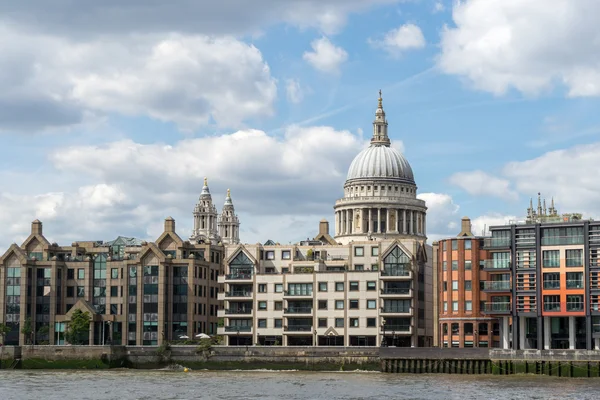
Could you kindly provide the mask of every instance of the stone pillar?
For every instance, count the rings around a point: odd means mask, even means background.
[[[526,317],[521,316],[517,318],[521,319],[520,320],[519,329],[519,337],[520,335],[519,344],[519,350],[523,350],[528,348],[526,337]]]
[[[423,213],[423,235],[426,236],[426,213]]]
[[[543,316],[544,330],[544,339],[543,348],[547,350],[548,349],[550,349],[551,345],[551,328],[550,317],[545,316],[544,318]]]
[[[600,338],[594,338],[594,350],[600,350]]]
[[[345,220],[345,224],[344,233],[347,234],[349,233],[349,222],[348,220],[349,214],[348,210],[344,210]]]
[[[337,236],[338,234],[338,212],[336,211],[334,215],[334,223],[335,229],[334,236]]]
[[[509,321],[509,317],[505,316],[506,317],[502,317],[501,334],[501,344],[503,349],[510,349],[510,334]]]
[[[391,232],[394,231],[390,229],[390,209],[388,208],[386,208],[386,234],[387,232]]]
[[[377,232],[380,233],[382,232],[381,225],[381,208],[378,208],[377,211]]]
[[[406,234],[407,232],[407,210],[405,209],[403,209],[403,232],[401,233]]]
[[[370,207],[368,210],[368,232],[373,232],[372,219],[372,210]]]
[[[569,329],[569,349],[574,350],[576,347],[575,341],[576,337],[575,322],[575,318],[574,316],[570,316],[568,317]]]

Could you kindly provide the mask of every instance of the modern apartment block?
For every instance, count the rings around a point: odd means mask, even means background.
[[[489,252],[483,248],[484,238],[475,236],[471,233],[471,223],[469,217],[464,217],[461,222],[461,232],[456,237],[439,240],[433,244],[434,264],[437,274],[435,291],[438,310],[436,316],[437,329],[436,346],[443,347],[500,347],[500,328],[498,320],[482,312],[488,300],[487,290],[504,289],[510,289],[502,287],[505,282],[494,282],[486,270],[486,263],[489,263]]]
[[[13,244],[0,259],[0,320],[12,328],[5,338],[6,345],[24,345],[31,342],[39,344],[64,344],[66,328],[75,309],[90,313],[91,319],[88,344],[158,345],[165,340],[175,340],[183,336],[192,337],[198,333],[217,333],[218,279],[224,247],[209,244],[193,244],[180,238],[175,232],[175,221],[167,217],[163,234],[154,243],[121,237],[109,242],[91,241],[74,243],[70,246],[60,246],[44,238],[41,221],[33,221],[30,235],[21,245]],[[28,338],[21,331],[28,319],[34,333]]]
[[[485,239],[484,247],[491,254],[484,267],[491,283],[483,288],[489,296],[484,311],[488,315],[501,319],[502,347],[517,349],[598,349],[600,345],[600,288],[599,284],[600,270],[599,258],[600,250],[600,222],[582,219],[581,214],[559,214],[552,203],[549,209],[539,197],[536,210],[531,203],[524,221],[514,221],[507,225],[490,227],[491,237]]]

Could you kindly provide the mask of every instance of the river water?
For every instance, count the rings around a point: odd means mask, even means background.
[[[287,400],[302,399],[385,399],[461,399],[493,400],[516,399],[575,399],[580,400],[600,398],[600,379],[588,378],[557,378],[542,376],[495,376],[428,374],[422,375],[387,374],[375,372],[304,372],[236,371],[221,372],[193,371],[187,373],[180,371],[106,370],[91,371],[46,371],[2,370],[0,374],[0,400],[20,399],[52,400],[83,399],[281,399]]]

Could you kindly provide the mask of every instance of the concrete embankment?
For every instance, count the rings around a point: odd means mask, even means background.
[[[392,373],[498,374],[503,375],[523,373],[567,377],[600,377],[600,351],[574,350],[525,350],[519,351],[479,348],[462,349],[416,348],[336,347],[287,347],[265,346],[233,347],[215,346],[208,348],[189,346],[30,346],[16,347],[6,346],[2,352],[2,368],[44,369],[159,368],[174,365],[195,369],[224,370],[246,369],[338,371],[368,370]]]

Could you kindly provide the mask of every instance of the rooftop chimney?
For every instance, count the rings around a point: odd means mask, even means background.
[[[322,219],[319,224],[319,235],[328,235],[329,233],[329,224],[327,220],[326,219]]]
[[[469,236],[473,236],[473,234],[471,230],[471,222],[470,218],[465,216],[461,220],[461,231],[458,236],[460,237]]]
[[[165,219],[164,227],[164,231],[167,232],[175,232],[175,220],[171,217],[169,217]]]
[[[34,234],[38,235],[42,235],[42,222],[36,219],[36,220],[32,222],[31,233]]]

